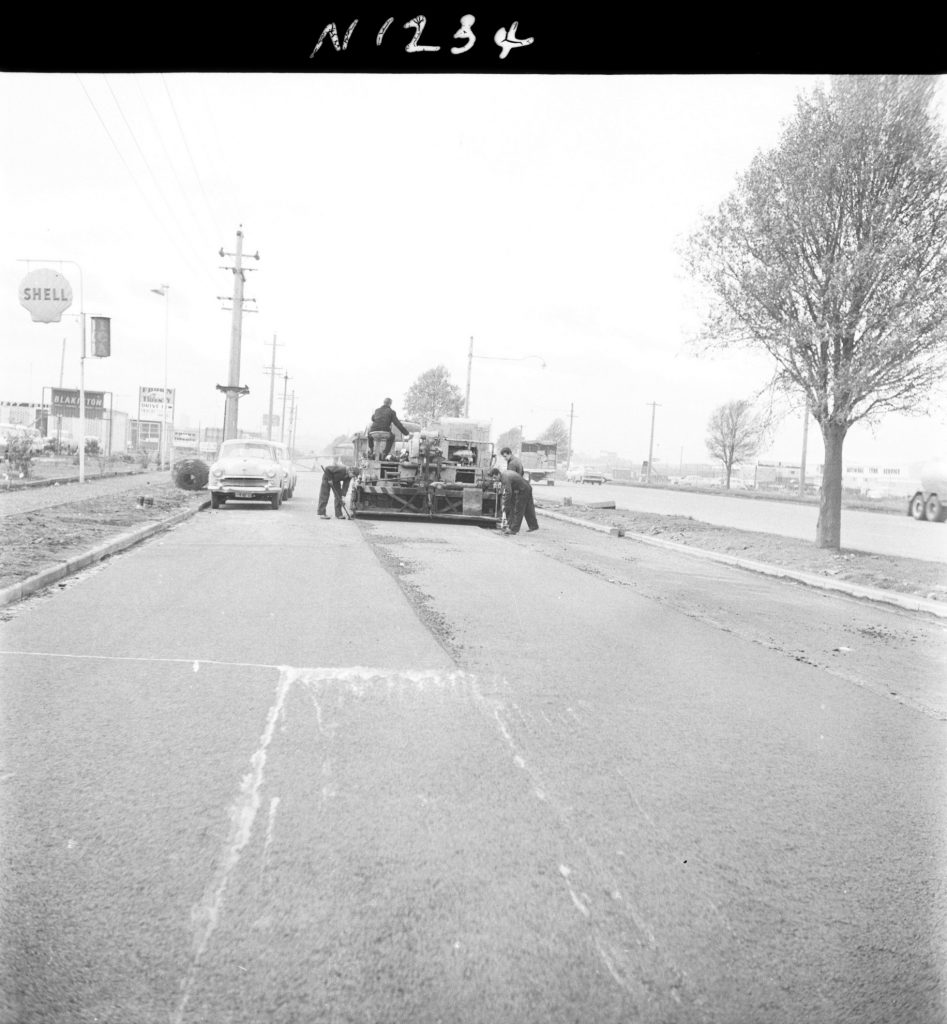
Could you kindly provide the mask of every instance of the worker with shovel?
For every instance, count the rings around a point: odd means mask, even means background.
[[[323,467],[323,475],[318,502],[317,512],[320,518],[327,519],[331,518],[327,513],[330,491],[334,494],[335,516],[339,519],[347,518],[343,503],[352,478],[348,469],[341,462],[337,456],[332,459],[332,464]]]

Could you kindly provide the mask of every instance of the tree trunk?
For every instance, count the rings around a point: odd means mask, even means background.
[[[825,451],[816,541],[818,547],[839,550],[841,529],[842,467],[843,444],[848,426],[827,422],[821,425]]]

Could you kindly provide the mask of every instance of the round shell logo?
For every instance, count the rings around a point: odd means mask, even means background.
[[[19,299],[21,305],[29,311],[33,322],[46,323],[55,323],[60,321],[63,312],[71,306],[73,299],[72,289],[65,277],[57,271],[49,269],[41,269],[29,272],[20,284]]]

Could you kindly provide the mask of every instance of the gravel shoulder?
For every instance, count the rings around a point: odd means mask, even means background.
[[[171,520],[185,510],[197,511],[207,499],[206,491],[186,491],[175,486],[167,473],[153,472],[126,476],[87,479],[84,484],[64,483],[47,487],[0,490],[0,589],[11,586],[143,526]],[[817,548],[814,542],[711,525],[691,518],[622,510],[590,508],[580,504],[566,505],[539,497],[536,507],[578,520],[621,529],[628,539],[636,534],[849,583],[947,603],[947,570],[943,564],[849,550],[834,552]]]

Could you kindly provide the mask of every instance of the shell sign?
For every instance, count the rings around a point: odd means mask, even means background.
[[[19,297],[20,304],[29,311],[33,322],[46,323],[55,323],[60,321],[63,312],[71,306],[73,299],[72,289],[65,277],[57,271],[50,269],[38,269],[27,274],[20,284]]]

